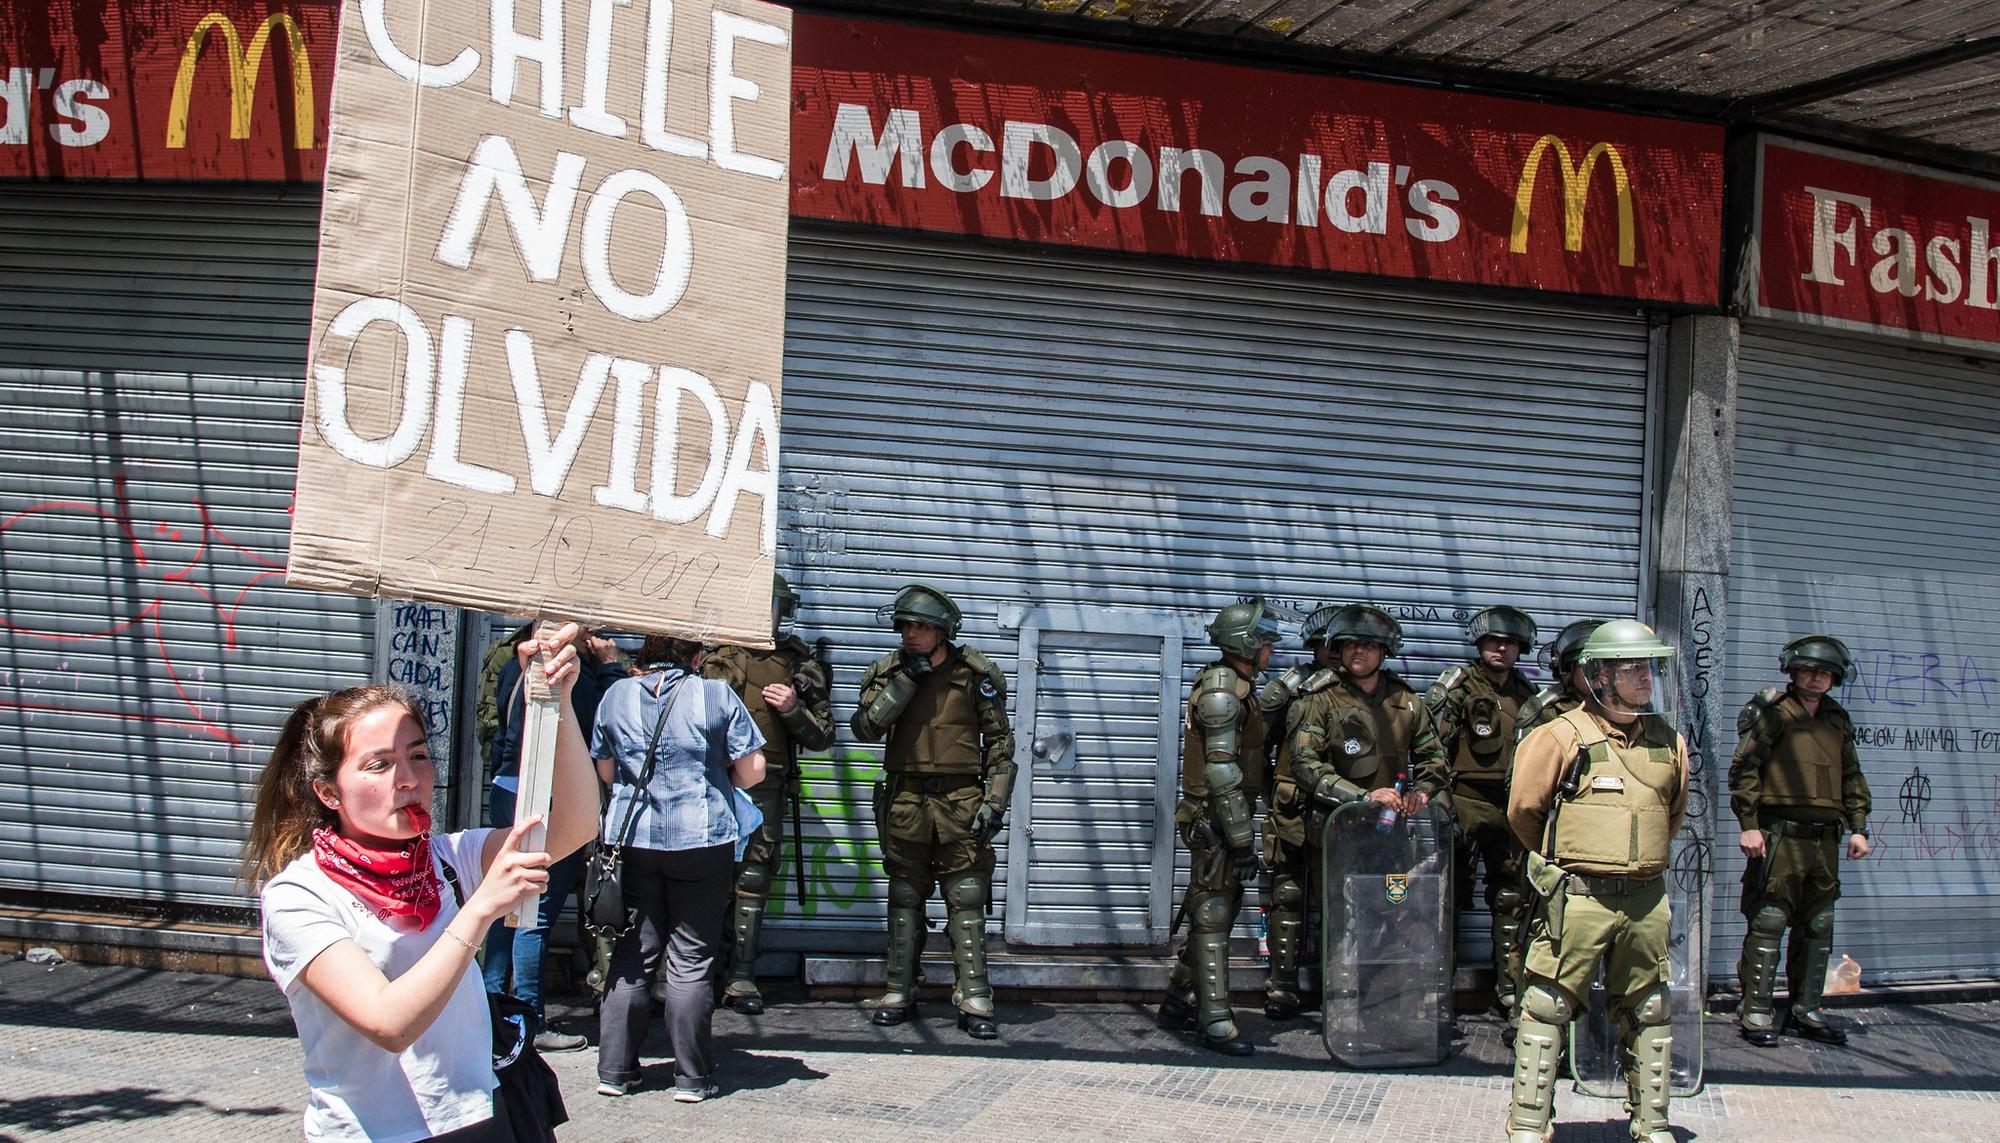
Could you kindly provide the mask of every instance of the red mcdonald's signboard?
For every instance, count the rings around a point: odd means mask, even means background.
[[[0,30],[0,177],[190,179],[317,181],[321,178],[339,10],[338,3],[318,0],[111,0],[67,3],[3,0]]]
[[[1718,127],[1406,86],[1240,67],[1132,52],[799,14],[796,24],[793,133],[794,215],[1128,251],[1711,306],[1719,302],[1724,131]]]
[[[800,13],[794,22],[793,215],[1143,253],[1533,289],[1706,307],[1719,303],[1723,131],[1718,127],[1407,86],[1247,68],[1141,53]],[[107,0],[61,4],[0,0],[7,18],[0,86],[0,177],[299,180],[321,178],[339,7],[330,0]],[[611,37],[642,34],[644,2],[611,9]],[[582,66],[570,68],[564,97],[587,102]],[[593,6],[572,0],[560,10],[581,21]]]

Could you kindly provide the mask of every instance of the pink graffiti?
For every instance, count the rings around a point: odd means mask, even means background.
[[[247,595],[264,581],[283,574],[283,566],[233,540],[214,523],[208,508],[200,499],[190,499],[200,524],[192,555],[176,567],[153,559],[132,522],[122,476],[115,481],[116,499],[114,509],[79,501],[45,501],[0,520],[0,535],[33,517],[65,514],[93,516],[114,526],[135,567],[147,573],[154,595],[129,616],[115,617],[102,629],[75,633],[36,630],[0,613],[0,627],[23,637],[59,645],[103,640],[141,626],[149,632],[151,647],[165,668],[171,685],[193,718],[167,717],[139,711],[80,710],[50,703],[0,699],[0,707],[17,710],[73,714],[149,723],[186,730],[236,746],[245,743],[197,702],[175,661],[160,618],[168,585],[190,591],[208,605],[224,651],[237,649],[236,621]],[[215,556],[237,556],[256,572],[226,602],[196,580],[198,570],[222,566]],[[151,529],[157,548],[183,544],[183,532],[162,522]]]

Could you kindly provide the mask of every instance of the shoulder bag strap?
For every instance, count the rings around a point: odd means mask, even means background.
[[[658,744],[668,715],[679,696],[679,692],[687,681],[694,676],[691,671],[675,683],[670,694],[665,697],[650,738],[642,770],[632,799],[628,804],[624,817],[616,834],[617,840],[614,848],[622,848],[629,844],[640,800],[656,769]]]
[[[462,909],[464,905],[464,897],[458,876],[451,863],[443,858],[441,854],[436,857],[442,871],[444,880],[448,883],[457,906]]]

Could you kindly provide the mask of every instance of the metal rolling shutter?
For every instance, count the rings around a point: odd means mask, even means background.
[[[2000,849],[2000,739],[1991,710],[2000,697],[2000,455],[2000,364],[1813,332],[1751,327],[1742,336],[1734,498],[1726,745],[1734,748],[1733,714],[1759,687],[1783,684],[1776,652],[1796,635],[1823,630],[1842,636],[1857,658],[1858,677],[1834,692],[1858,725],[1861,760],[1874,797],[1875,855],[1843,864],[1834,954],[1852,954],[1871,981],[1988,977],[2000,970],[2000,893],[1992,876]],[[1743,862],[1726,819],[1717,842],[1716,958],[1734,962],[1745,928],[1737,903]]]
[[[375,614],[371,603],[283,587],[316,238],[318,187],[0,184],[0,425],[0,786],[0,887],[84,896],[99,902],[248,903],[232,882],[258,771],[290,706],[313,692],[368,680]]]
[[[792,234],[784,420],[782,570],[805,595],[800,630],[833,638],[839,740],[830,758],[807,764],[807,847],[815,923],[880,923],[883,887],[867,798],[878,755],[846,732],[862,667],[895,643],[872,615],[900,583],[927,580],[953,593],[967,612],[965,638],[991,655],[1018,687],[1022,633],[998,618],[1025,609],[1103,609],[1169,617],[1190,635],[1169,720],[1176,726],[1193,673],[1213,656],[1197,632],[1216,607],[1256,592],[1299,605],[1368,600],[1404,615],[1410,643],[1398,668],[1419,690],[1465,654],[1461,621],[1473,608],[1504,599],[1532,610],[1548,631],[1583,614],[1633,615],[1641,591],[1648,335],[1639,314],[1506,297],[1457,295],[1224,266],[1140,260],[798,225]],[[1102,704],[1079,729],[1082,758],[1050,796],[1085,800],[1053,817],[1089,819],[1088,802],[1144,792],[1160,756],[1145,686],[1129,677],[1135,646],[1110,638]],[[1147,886],[1144,856],[1164,839],[1127,820],[1095,852],[1063,839],[1037,860],[1034,883],[1088,907],[1131,913]],[[1063,675],[1067,702],[1078,702],[1084,647],[1047,638],[1043,672]],[[1035,727],[1016,725],[1025,779]],[[1103,764],[1113,747],[1144,764]]]

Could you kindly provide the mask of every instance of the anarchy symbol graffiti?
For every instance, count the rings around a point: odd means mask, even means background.
[[[1711,852],[1710,843],[1689,829],[1684,829],[1681,836],[1683,844],[1677,845],[1670,860],[1669,874],[1678,890],[1685,896],[1698,897],[1705,893],[1709,875]]]
[[[1920,823],[1923,811],[1932,798],[1930,779],[1922,774],[1920,767],[1913,767],[1912,775],[1902,782],[1898,797],[1898,804],[1905,822]]]

